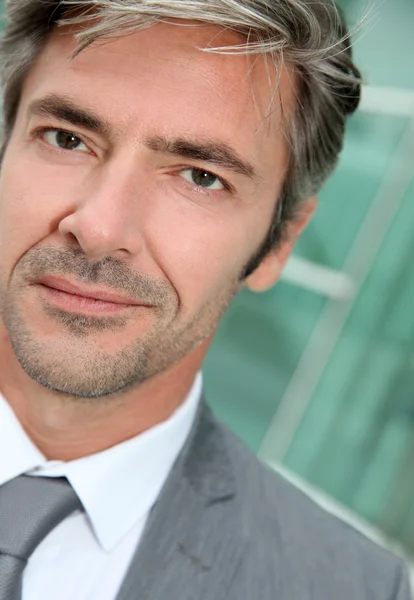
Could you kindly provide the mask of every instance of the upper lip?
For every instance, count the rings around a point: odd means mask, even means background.
[[[38,280],[37,283],[58,290],[83,297],[119,304],[132,305],[142,305],[145,304],[130,297],[121,295],[110,291],[99,289],[88,289],[82,288],[62,278],[49,275],[45,275]]]

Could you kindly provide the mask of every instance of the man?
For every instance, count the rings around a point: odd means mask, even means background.
[[[202,402],[199,369],[219,319],[242,286],[261,291],[275,284],[296,240],[315,209],[315,194],[335,163],[341,147],[345,121],[358,105],[359,77],[351,59],[347,34],[332,1],[318,0],[82,0],[9,0],[7,24],[1,48],[4,101],[3,152],[0,179],[0,300],[1,311],[0,366],[0,600],[168,600],[334,600],[408,599],[407,578],[401,562],[326,514],[260,464],[211,414]]]

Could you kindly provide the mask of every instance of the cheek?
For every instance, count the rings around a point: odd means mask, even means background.
[[[19,157],[17,152],[11,150],[6,151],[0,174],[0,257],[3,275],[6,269],[9,274],[24,253],[55,230],[64,202],[62,194],[66,190],[59,173],[46,173],[33,161]]]
[[[242,222],[235,219],[233,211],[217,213],[193,205],[175,206],[170,203],[166,209],[165,204],[152,211],[152,225],[147,231],[147,242],[150,252],[162,271],[175,288],[180,300],[181,311],[187,313],[193,312],[225,290],[232,289],[239,279],[239,275],[250,252],[250,247],[246,243],[245,228]]]

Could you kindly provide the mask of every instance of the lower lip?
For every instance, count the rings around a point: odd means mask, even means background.
[[[131,307],[135,307],[138,305],[123,304],[115,303],[81,296],[74,294],[72,294],[43,285],[39,286],[49,302],[67,311],[74,312],[94,314],[111,313],[120,313]]]

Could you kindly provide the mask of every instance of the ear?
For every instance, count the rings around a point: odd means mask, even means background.
[[[283,269],[291,253],[298,238],[310,221],[313,215],[317,205],[317,198],[314,197],[305,201],[298,207],[296,215],[286,226],[286,230],[282,239],[274,250],[267,255],[256,269],[245,281],[245,286],[252,291],[258,292],[265,291],[272,287],[279,279]]]

